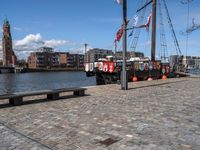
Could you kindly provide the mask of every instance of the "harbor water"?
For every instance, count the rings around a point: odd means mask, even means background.
[[[15,92],[31,91],[42,90],[55,89],[60,88],[77,87],[92,86],[96,85],[96,82],[95,77],[86,77],[85,72],[39,72],[35,73],[28,73],[4,74],[0,74],[0,94],[3,94]],[[190,74],[200,75],[200,69],[194,69],[189,71]]]
[[[30,91],[43,90],[54,89],[61,88],[76,87],[91,86],[96,85],[95,77],[86,77],[85,72],[39,72],[37,73],[26,73],[6,74],[0,74],[0,94],[4,94],[14,92]]]

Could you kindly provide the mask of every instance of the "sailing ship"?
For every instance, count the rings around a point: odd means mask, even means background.
[[[92,63],[90,62],[85,63],[85,71],[87,76],[96,75],[96,85],[116,83],[118,81],[123,81],[124,76],[126,76],[126,80],[130,81],[147,80],[165,78],[176,75],[176,71],[181,68],[181,58],[182,60],[181,51],[175,33],[171,19],[169,13],[166,2],[165,0],[145,0],[145,4],[136,11],[136,13],[140,13],[139,21],[140,18],[140,23],[143,21],[145,12],[147,7],[152,3],[152,8],[151,13],[148,17],[146,24],[135,25],[129,28],[127,28],[128,23],[131,22],[126,19],[126,12],[124,12],[124,21],[121,29],[117,32],[115,42],[119,42],[123,34],[123,45],[124,47],[123,60],[119,60],[115,57],[108,57]],[[165,9],[169,25],[176,49],[177,55],[179,56],[177,60],[177,64],[173,64],[173,66],[170,66],[168,59],[166,56],[166,46],[165,35],[163,32],[159,35],[161,36],[161,41],[162,55],[160,60],[156,60],[155,56],[156,44],[156,12],[158,7],[160,10],[160,27],[162,32],[164,30],[163,25],[161,9],[161,1],[162,1]],[[132,47],[135,49],[136,48],[139,35],[141,28],[145,28],[148,30],[150,26],[150,21],[152,17],[152,26],[151,49],[151,60],[147,58],[132,58],[127,61],[126,52],[126,32],[129,30],[137,30],[133,39],[133,43]],[[126,9],[126,6],[123,6],[123,9]],[[124,73],[125,70],[125,75]]]

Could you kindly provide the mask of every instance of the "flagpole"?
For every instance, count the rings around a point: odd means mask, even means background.
[[[127,48],[126,41],[127,39],[126,34],[127,18],[127,4],[126,0],[123,0],[123,27],[124,25],[123,31],[124,29],[123,34],[123,59],[122,70],[121,85],[121,89],[123,90],[127,90],[128,88],[127,75],[126,68],[126,64]]]
[[[115,53],[114,57],[115,56],[114,58],[116,62],[117,60],[116,52],[117,50],[117,41],[115,39],[114,43]]]

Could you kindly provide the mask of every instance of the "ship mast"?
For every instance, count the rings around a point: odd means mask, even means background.
[[[156,43],[156,0],[150,0],[148,3],[141,8],[137,10],[137,13],[144,9],[146,7],[150,4],[152,3],[152,31],[151,46],[151,61],[153,62],[155,61],[155,57]]]
[[[155,62],[153,61],[155,61],[155,57],[156,43],[156,0],[153,0],[152,7],[152,32],[151,47],[151,61]]]

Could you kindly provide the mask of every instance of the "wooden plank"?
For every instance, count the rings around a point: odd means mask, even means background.
[[[47,90],[35,91],[23,92],[7,93],[9,94],[0,95],[0,99],[10,99],[10,103],[12,103],[16,99],[20,97],[22,98],[28,96],[45,95],[47,95],[47,98],[50,99],[59,99],[59,93],[64,92],[74,92],[74,95],[81,96],[85,95],[85,90],[88,90],[85,88],[75,87],[73,88],[63,88],[59,89]]]

